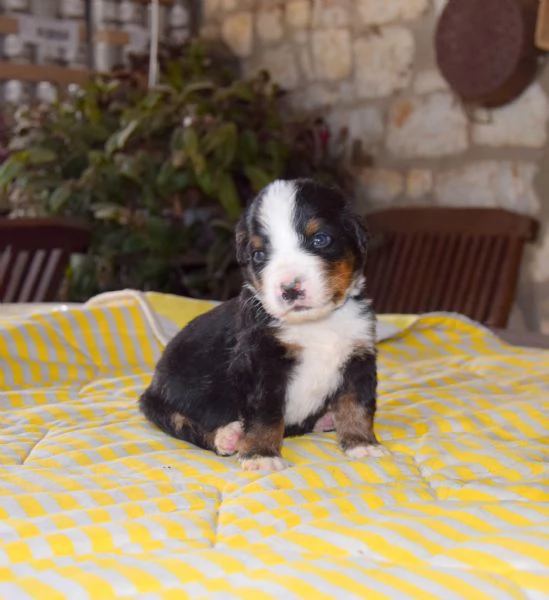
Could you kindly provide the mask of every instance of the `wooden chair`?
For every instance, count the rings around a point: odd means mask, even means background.
[[[525,243],[535,240],[538,224],[533,219],[501,209],[463,208],[396,208],[372,214],[365,219],[371,236],[371,241],[366,270],[368,290],[377,313],[403,313],[416,314],[434,311],[450,311],[460,313],[491,327],[506,327],[512,307]]]
[[[87,252],[90,241],[90,233],[87,227],[77,222],[60,219],[34,218],[22,218],[20,219],[0,219],[0,302],[51,302],[56,300],[59,289],[69,264],[71,253]]]

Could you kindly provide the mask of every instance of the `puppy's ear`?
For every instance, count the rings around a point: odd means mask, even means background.
[[[366,254],[369,239],[369,235],[365,223],[365,219],[352,212],[348,212],[347,219],[348,229],[354,238],[359,250],[362,255]]]
[[[246,215],[244,214],[240,219],[235,228],[235,244],[237,261],[239,265],[244,265],[249,261],[248,243],[249,241],[248,230],[246,222]]]

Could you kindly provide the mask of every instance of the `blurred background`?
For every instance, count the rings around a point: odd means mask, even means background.
[[[536,220],[515,254],[518,280],[510,266],[511,303],[505,325],[549,333],[549,97],[549,71],[544,68],[549,26],[544,2],[520,0],[261,0],[163,0],[156,2],[129,0],[0,0],[0,94],[2,106],[0,200],[4,220],[68,217],[87,222],[92,233],[86,256],[72,259],[59,295],[78,302],[100,291],[128,287],[223,299],[236,292],[239,282],[230,248],[232,227],[248,198],[275,176],[311,175],[345,187],[364,216],[391,209],[448,207],[501,209]],[[478,288],[493,270],[504,270],[504,262],[474,246],[475,228],[459,232],[478,271],[456,286]],[[422,246],[400,246],[404,259],[412,252],[422,279],[440,248],[422,231]],[[447,272],[467,270],[456,241],[452,260],[438,266]],[[406,276],[393,269],[394,287]],[[417,311],[402,302],[398,312]],[[158,59],[153,45],[158,35]]]

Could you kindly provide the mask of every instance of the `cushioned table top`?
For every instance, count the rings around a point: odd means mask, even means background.
[[[380,380],[377,431],[392,455],[375,460],[350,460],[342,456],[331,432],[286,440],[282,456],[292,464],[282,472],[267,474],[241,472],[235,458],[222,458],[170,438],[151,427],[137,411],[136,400],[148,381],[164,340],[144,303],[128,294],[77,309],[4,321],[0,328],[0,599],[25,599],[194,598],[348,598],[495,599],[547,598],[549,590],[549,487],[547,462],[549,379],[549,353],[509,347],[478,326],[452,315],[429,315],[416,319],[392,320],[399,332],[379,343]],[[181,324],[209,306],[172,298],[167,304],[152,295],[148,302]]]

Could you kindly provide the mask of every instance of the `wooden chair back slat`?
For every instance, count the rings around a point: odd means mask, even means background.
[[[416,208],[387,210],[370,215],[366,221],[374,242],[368,256],[366,271],[368,290],[378,313],[421,313],[433,311],[449,311],[462,313],[478,321],[494,327],[506,327],[515,294],[524,245],[535,238],[538,226],[536,221],[527,217],[498,209]]]
[[[450,267],[454,260],[459,250],[459,239],[455,236],[450,235],[444,236],[433,233],[436,243],[434,244],[433,253],[429,261],[428,277],[423,281],[417,283],[422,286],[422,296],[423,300],[417,307],[419,312],[427,312],[436,310],[442,304],[445,293],[450,282],[451,272]]]
[[[87,252],[90,241],[90,232],[86,226],[77,222],[61,219],[0,219],[0,302],[51,302],[57,299],[58,292],[69,263],[71,254]]]
[[[43,250],[39,250],[34,253],[32,262],[30,266],[24,288],[21,293],[20,297],[22,302],[30,302],[32,298],[36,297],[42,275],[47,259],[48,253]]]
[[[500,237],[494,236],[491,240],[491,250],[487,259],[485,270],[486,281],[479,291],[478,299],[476,305],[477,306],[474,318],[481,322],[488,321],[490,317],[491,301],[491,295],[490,291],[497,285],[497,281],[501,267],[505,259],[507,237]]]

